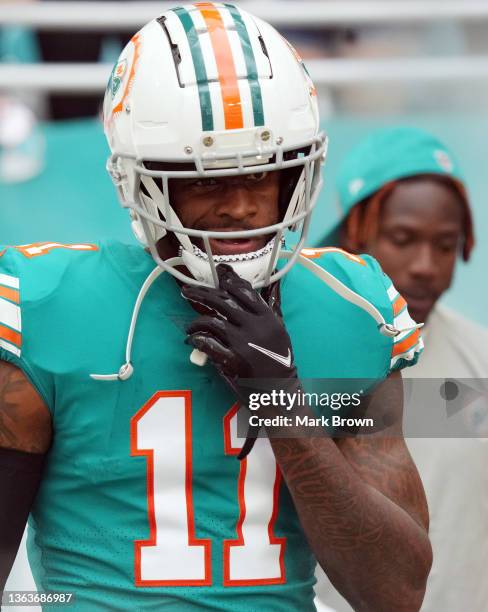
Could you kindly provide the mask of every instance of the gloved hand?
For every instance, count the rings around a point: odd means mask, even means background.
[[[221,374],[233,384],[237,378],[269,378],[276,379],[293,378],[297,375],[293,360],[291,341],[281,318],[252,287],[249,282],[239,277],[229,265],[219,264],[217,268],[219,279],[219,289],[185,285],[182,289],[182,295],[196,307],[202,306],[212,314],[200,316],[187,327],[188,338],[187,342],[207,354]]]
[[[246,378],[257,379],[289,379],[291,388],[299,384],[297,373],[293,360],[293,353],[290,339],[279,313],[274,310],[248,282],[237,275],[230,265],[220,264],[217,267],[219,282],[219,289],[185,285],[182,289],[182,295],[199,311],[202,307],[209,313],[198,317],[187,329],[188,337],[186,342],[208,355],[218,371],[230,385],[243,405],[247,403],[247,394],[238,384],[238,379]],[[241,453],[240,458],[249,452],[252,444],[247,441]]]

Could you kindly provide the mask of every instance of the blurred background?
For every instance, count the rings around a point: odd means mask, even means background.
[[[311,228],[310,243],[316,242],[336,217],[335,171],[350,147],[378,126],[399,124],[423,127],[434,133],[456,154],[466,174],[474,213],[478,242],[471,263],[458,272],[456,282],[444,300],[459,311],[484,324],[488,323],[488,288],[480,281],[488,255],[488,242],[483,238],[488,224],[488,185],[485,179],[488,127],[488,0],[354,0],[326,1],[265,0],[236,2],[271,23],[286,35],[302,55],[319,91],[323,127],[331,138],[325,173],[326,184]],[[114,61],[133,31],[174,3],[101,0],[85,2],[18,0],[14,3],[0,0],[0,202],[1,242],[10,244],[50,240],[65,242],[88,241],[107,236],[133,241],[125,211],[120,209],[104,166],[107,150],[98,116],[102,96]],[[473,299],[463,299],[469,289]]]

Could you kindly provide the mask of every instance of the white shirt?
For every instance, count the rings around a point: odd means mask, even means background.
[[[430,537],[434,553],[434,559],[421,612],[488,612],[488,438],[407,438],[406,442],[422,478],[429,506],[430,520]],[[417,365],[402,371],[404,378],[488,378],[488,330],[468,320],[443,306],[436,305],[423,332],[425,347]],[[340,612],[353,610],[334,589],[322,571],[318,568],[317,575],[318,610],[323,602]]]

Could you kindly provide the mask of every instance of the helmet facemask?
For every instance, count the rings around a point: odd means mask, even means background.
[[[130,210],[134,232],[139,240],[148,247],[157,264],[185,283],[218,287],[216,265],[222,261],[231,264],[238,274],[250,281],[255,288],[266,286],[281,278],[292,266],[304,246],[312,211],[316,203],[321,184],[321,165],[325,156],[326,141],[324,135],[319,135],[291,151],[285,151],[279,144],[273,149],[251,151],[247,154],[226,158],[194,156],[192,162],[175,164],[164,160],[132,160],[135,178],[131,189],[120,170],[128,160],[121,155],[114,154],[109,158],[108,169],[117,186],[122,205]],[[171,179],[214,178],[243,175],[271,171],[281,171],[279,202],[281,220],[276,224],[256,229],[227,232],[198,230],[184,227],[171,204],[171,190],[170,183]],[[264,235],[269,237],[266,245],[257,252],[234,255],[214,255],[209,239],[246,239]],[[287,263],[277,272],[276,266],[284,244],[285,233],[289,230],[300,233],[298,240]],[[167,235],[173,235],[179,248],[178,256],[170,259],[162,259],[157,248],[158,241]],[[199,241],[203,249],[196,246],[191,239]],[[181,270],[180,266],[185,266],[192,275]]]

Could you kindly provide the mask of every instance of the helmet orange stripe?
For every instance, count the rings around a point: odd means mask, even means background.
[[[0,325],[0,338],[5,340],[19,347],[21,346],[21,334],[5,326]]]
[[[225,129],[238,129],[244,127],[241,98],[238,83],[236,70],[229,38],[222,17],[213,3],[199,3],[194,5],[199,9],[205,21],[209,34],[215,57],[221,88],[224,111]]]

